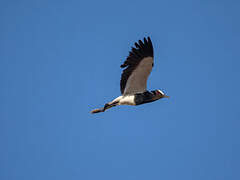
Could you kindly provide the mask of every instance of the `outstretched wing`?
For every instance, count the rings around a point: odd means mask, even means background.
[[[152,43],[150,37],[146,38],[148,39],[144,38],[143,43],[140,39],[139,41],[135,43],[136,48],[132,47],[132,49],[129,53],[129,55],[125,61],[121,66],[121,68],[125,68],[122,73],[121,77],[120,86],[121,92],[123,95],[130,94],[140,93],[146,91],[147,85],[147,81],[148,77],[152,70],[153,64],[153,48]]]

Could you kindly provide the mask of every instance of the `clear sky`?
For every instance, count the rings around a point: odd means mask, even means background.
[[[52,0],[26,1],[6,0],[0,2],[0,169],[0,180],[7,180],[147,180],[240,180],[240,174],[240,86],[239,82],[240,74],[240,0],[207,0],[131,1],[127,0],[111,1],[86,1],[76,0],[62,1]],[[113,108],[104,113],[93,115],[89,113],[92,109],[100,107],[121,94],[119,84],[121,72],[120,67],[134,42],[150,35],[154,46],[155,65],[148,82],[148,90],[161,89],[171,98],[135,107],[127,106]]]

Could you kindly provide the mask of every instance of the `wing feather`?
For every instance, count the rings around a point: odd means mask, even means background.
[[[146,86],[148,77],[151,72],[153,64],[153,48],[152,43],[150,37],[146,38],[148,39],[144,38],[143,43],[140,39],[139,41],[135,43],[135,47],[132,47],[131,52],[130,50],[129,55],[125,61],[121,66],[121,68],[125,68],[122,73],[120,84],[121,93],[124,94],[133,94],[138,92],[142,92],[146,90]]]

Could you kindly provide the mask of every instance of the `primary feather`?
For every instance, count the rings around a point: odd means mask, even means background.
[[[121,93],[124,95],[131,94],[140,93],[146,91],[147,85],[147,81],[148,77],[152,70],[153,64],[153,48],[152,43],[150,37],[146,39],[145,37],[143,43],[140,39],[137,44],[136,42],[135,44],[136,48],[133,47],[124,63],[121,66],[121,68],[125,68],[122,73],[120,84]]]

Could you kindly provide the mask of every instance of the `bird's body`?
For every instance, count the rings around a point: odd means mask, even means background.
[[[140,40],[135,44],[136,48],[133,47],[128,56],[126,60],[121,66],[121,68],[125,68],[122,74],[120,84],[120,88],[122,95],[118,97],[112,101],[108,103],[102,108],[91,111],[93,113],[104,112],[105,110],[118,105],[133,105],[133,106],[142,104],[152,102],[164,97],[168,97],[161,90],[147,91],[147,80],[150,73],[151,73],[154,62],[153,61],[153,48],[152,43],[149,37],[144,39],[144,43]]]

